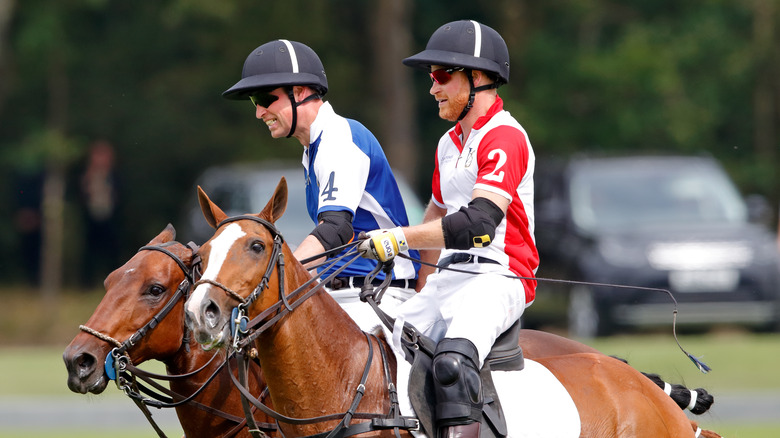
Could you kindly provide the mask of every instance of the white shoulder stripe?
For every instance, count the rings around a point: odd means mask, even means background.
[[[473,20],[471,20],[474,26],[475,32],[475,39],[474,56],[478,58],[481,56],[481,28],[479,23]]]
[[[284,39],[280,39],[287,47],[288,51],[290,54],[291,61],[292,67],[292,73],[299,73],[299,69],[296,52],[292,45],[289,41]]]

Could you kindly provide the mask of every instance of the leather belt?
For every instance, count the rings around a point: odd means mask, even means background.
[[[440,260],[438,264],[439,268],[446,267],[452,264],[463,263],[481,263],[500,264],[499,262],[492,259],[481,256],[477,256],[469,253],[454,253]]]
[[[349,288],[361,288],[365,282],[365,277],[337,277],[332,279],[330,283],[325,286],[329,287],[332,290],[337,290]],[[416,286],[416,279],[398,279],[390,281],[389,287],[404,288],[409,288],[414,289]],[[377,279],[371,283],[375,286],[381,285],[382,281]]]

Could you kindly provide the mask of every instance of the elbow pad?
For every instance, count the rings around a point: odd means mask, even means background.
[[[484,247],[489,245],[495,236],[495,230],[504,218],[504,212],[495,203],[485,198],[479,197],[472,200],[467,207],[461,207],[458,212],[446,216],[441,220],[446,249],[469,249],[475,247]]]
[[[343,245],[351,241],[353,237],[352,214],[348,211],[324,211],[317,216],[320,222],[310,234],[316,237],[323,246],[326,251]]]

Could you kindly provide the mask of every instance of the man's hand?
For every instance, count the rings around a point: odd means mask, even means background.
[[[363,257],[378,260],[382,262],[386,262],[393,259],[398,253],[409,249],[406,239],[403,232],[399,226],[389,230],[375,230],[367,233],[367,238],[358,245],[358,250]]]

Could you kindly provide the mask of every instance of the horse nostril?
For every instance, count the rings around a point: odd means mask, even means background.
[[[218,306],[214,302],[210,300],[208,304],[204,310],[204,316],[207,323],[211,328],[216,328],[219,321],[220,315],[220,311]]]
[[[83,379],[89,376],[94,372],[97,361],[93,355],[89,353],[82,353],[77,357],[75,361],[76,369],[79,378]]]

